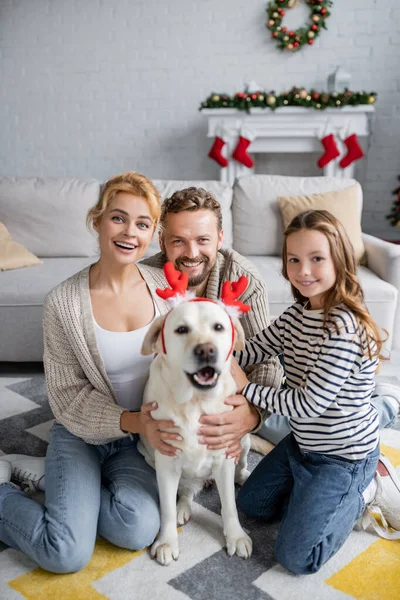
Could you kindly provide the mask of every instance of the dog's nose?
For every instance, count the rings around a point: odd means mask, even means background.
[[[194,348],[194,355],[199,361],[204,362],[212,363],[216,362],[217,356],[217,349],[213,344],[209,343],[205,343],[199,344]]]

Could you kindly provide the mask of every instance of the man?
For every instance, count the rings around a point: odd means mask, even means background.
[[[189,289],[194,290],[197,296],[202,296],[217,300],[220,296],[221,286],[225,280],[236,281],[244,274],[248,279],[248,287],[240,299],[251,306],[251,310],[240,318],[247,339],[269,325],[269,314],[266,290],[263,281],[252,263],[235,251],[222,248],[223,236],[221,206],[211,194],[201,188],[190,188],[176,192],[164,202],[160,222],[159,240],[161,253],[144,260],[145,264],[162,269],[167,260],[172,261],[176,268],[187,273],[189,280]],[[244,402],[234,406],[234,410],[221,415],[202,417],[200,421],[204,425],[200,431],[206,444],[214,449],[228,447],[229,454],[240,454],[240,440],[246,433],[259,429],[268,413],[264,414],[249,403]],[[248,374],[250,380],[267,386],[280,387],[283,374],[283,370],[278,359],[274,358],[265,363],[254,366]],[[282,418],[282,424],[286,427],[286,422]]]
[[[242,275],[247,275],[249,282],[248,287],[240,299],[251,306],[251,310],[240,318],[247,339],[251,337],[269,325],[269,311],[265,286],[257,270],[253,264],[234,250],[222,248],[223,236],[221,206],[212,194],[201,188],[190,187],[176,192],[164,202],[160,219],[159,242],[162,252],[142,261],[146,264],[162,269],[164,264],[168,260],[172,261],[176,268],[188,274],[190,287],[199,296],[204,296],[215,300],[219,298],[222,284],[225,280],[235,281]],[[240,439],[246,433],[253,431],[275,445],[289,433],[288,421],[286,417],[271,414],[264,425],[268,412],[263,412],[248,404],[236,404],[232,412],[200,418],[204,426],[199,430],[208,446],[214,449],[228,447],[228,453],[237,454],[240,450]],[[382,394],[381,398],[375,397],[374,402],[380,415],[381,427],[390,426],[400,411],[400,388],[391,384],[378,384],[376,390]],[[271,387],[280,387],[283,371],[279,361],[274,358],[263,364],[254,366],[248,376],[249,380]]]

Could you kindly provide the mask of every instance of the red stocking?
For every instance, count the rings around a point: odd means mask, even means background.
[[[327,164],[340,155],[340,153],[337,147],[335,139],[333,134],[329,134],[322,138],[321,142],[325,150],[324,154],[320,157],[317,163],[319,168],[324,168]]]
[[[242,135],[240,135],[237,145],[232,155],[232,158],[246,166],[247,168],[251,168],[254,166],[254,162],[247,152],[247,149],[251,143],[252,140],[247,138]]]
[[[222,167],[227,167],[228,163],[227,159],[223,156],[221,151],[226,142],[225,142],[223,138],[217,135],[215,139],[213,144],[207,156],[214,160]]]
[[[348,150],[347,154],[343,157],[339,163],[341,168],[345,168],[349,166],[353,162],[363,157],[364,153],[358,142],[357,136],[354,132],[343,141],[346,146]]]

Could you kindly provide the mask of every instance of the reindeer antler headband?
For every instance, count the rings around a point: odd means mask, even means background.
[[[164,271],[168,284],[172,287],[163,289],[157,288],[156,293],[165,300],[170,300],[174,298],[189,302],[195,302],[204,301],[218,303],[211,299],[202,297],[187,297],[188,277],[186,273],[176,270],[172,262],[167,262],[164,266]],[[246,276],[241,276],[237,282],[224,281],[221,292],[221,301],[229,316],[232,328],[232,343],[227,359],[233,350],[235,331],[231,316],[229,313],[229,307],[234,307],[240,312],[249,312],[250,306],[237,299],[246,290],[248,282]],[[161,332],[161,339],[164,354],[166,354],[164,335],[165,317]]]

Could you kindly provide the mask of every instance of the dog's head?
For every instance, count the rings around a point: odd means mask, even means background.
[[[150,354],[155,352],[163,355],[175,374],[187,378],[192,386],[199,390],[206,391],[215,387],[218,383],[221,374],[228,370],[232,351],[243,349],[245,337],[243,330],[237,316],[229,314],[221,304],[203,299],[193,299],[177,305],[169,313],[155,320],[146,334],[142,347],[142,354]]]

